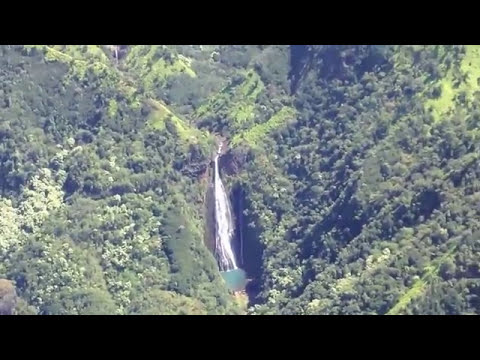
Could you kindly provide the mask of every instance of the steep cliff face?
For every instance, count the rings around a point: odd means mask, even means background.
[[[204,212],[205,224],[205,234],[204,238],[205,244],[211,253],[214,254],[215,252],[215,200],[214,195],[213,180],[209,175],[208,182],[208,186],[205,197],[205,208]]]
[[[228,149],[225,142],[223,142],[222,150],[223,155],[219,157],[219,165],[222,178],[223,177],[229,177],[233,182],[230,181],[226,187],[231,199],[232,205],[233,215],[235,219],[239,216],[238,210],[235,206],[237,199],[237,195],[235,191],[237,185],[235,182],[235,176],[239,174],[242,170],[240,161],[233,155],[232,151]],[[215,239],[215,216],[214,177],[214,172],[213,170],[214,164],[212,160],[206,173],[207,177],[208,186],[205,197],[205,217],[206,227],[205,242],[212,253],[214,253]],[[235,244],[235,252],[239,253],[240,249],[237,243],[238,242],[237,235],[234,240]]]
[[[15,313],[15,309],[17,305],[17,296],[15,288],[13,284],[9,281],[5,279],[0,279],[0,315],[12,315]]]
[[[247,154],[237,151],[230,149],[221,157],[220,161],[220,165],[225,175],[230,176],[238,175],[242,170],[243,172],[247,159]]]

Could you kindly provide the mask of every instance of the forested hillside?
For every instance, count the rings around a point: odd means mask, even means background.
[[[480,46],[438,45],[86,45],[2,45],[0,53],[0,314],[480,314],[479,232],[480,228],[480,162],[478,148],[480,117]],[[229,146],[221,161],[223,178],[229,190],[243,246],[244,266],[250,279],[248,310],[227,290],[205,238],[210,166],[220,138]]]

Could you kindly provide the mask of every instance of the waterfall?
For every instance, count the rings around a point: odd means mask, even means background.
[[[232,240],[234,233],[234,227],[230,202],[219,174],[219,166],[218,162],[222,147],[221,144],[214,160],[214,179],[215,213],[215,226],[216,230],[215,237],[215,251],[219,264],[220,270],[225,272],[238,269],[232,245]]]

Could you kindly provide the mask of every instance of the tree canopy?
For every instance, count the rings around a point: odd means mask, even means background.
[[[476,45],[0,45],[0,288],[0,314],[9,314],[325,314],[479,314],[479,215],[480,167],[478,147],[480,116],[480,47]],[[211,163],[219,138],[229,146],[221,161],[222,177],[231,194],[238,234],[242,237],[250,305],[247,311],[226,288],[206,238]]]

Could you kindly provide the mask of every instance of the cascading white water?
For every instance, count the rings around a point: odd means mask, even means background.
[[[215,240],[216,238],[215,246],[216,254],[219,264],[220,270],[224,272],[238,269],[235,258],[232,246],[232,240],[234,232],[234,228],[230,202],[219,174],[219,167],[218,160],[221,153],[221,144],[214,161],[214,182],[215,204],[215,221],[216,229]]]

